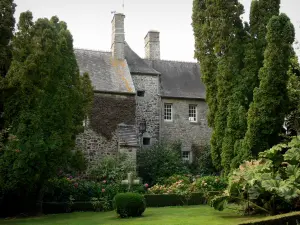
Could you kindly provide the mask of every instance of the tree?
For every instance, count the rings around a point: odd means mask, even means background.
[[[249,155],[257,156],[258,153],[265,150],[278,143],[278,135],[282,127],[287,109],[288,96],[287,93],[287,84],[289,77],[287,73],[289,66],[289,61],[292,51],[292,44],[294,40],[295,32],[294,28],[290,20],[284,13],[279,16],[273,16],[270,20],[267,27],[267,33],[266,37],[267,45],[264,56],[264,65],[259,72],[260,86],[254,90],[253,101],[250,106],[247,121],[247,131],[242,146],[244,154]]]
[[[216,38],[215,51],[218,56],[217,73],[216,81],[217,85],[217,94],[218,104],[215,116],[215,126],[212,134],[211,147],[213,162],[216,168],[220,170],[224,162],[221,158],[223,140],[227,123],[228,109],[228,104],[233,93],[232,91],[234,80],[240,75],[240,71],[242,67],[243,49],[241,46],[244,36],[243,24],[240,18],[243,12],[243,6],[237,1],[233,0],[231,1],[216,1],[213,8],[210,10],[217,12],[217,18],[214,22],[214,35]]]
[[[6,75],[10,65],[12,56],[11,53],[11,44],[10,44],[13,37],[13,33],[15,24],[14,14],[16,5],[13,2],[13,0],[1,0],[0,3],[0,131],[4,128],[3,109],[4,94],[3,85],[4,80],[3,79]]]
[[[7,77],[7,87],[14,91],[5,100],[5,118],[11,127],[10,133],[16,137],[6,147],[5,151],[0,154],[0,181],[6,185],[2,187],[5,191],[18,190],[24,190],[28,192],[38,193],[49,178],[56,175],[58,170],[65,167],[69,156],[75,145],[75,137],[82,129],[82,123],[86,115],[92,90],[86,74],[81,80],[73,48],[73,40],[65,22],[60,21],[56,16],[49,19],[39,19],[33,23],[31,12],[26,12],[21,14],[16,35],[12,43],[13,49],[13,59]]]
[[[13,2],[13,0],[1,0],[0,3],[0,75],[1,77],[5,77],[9,67],[11,59],[11,47],[10,43],[13,37],[13,33],[15,24],[14,14],[16,5]]]
[[[195,40],[195,53],[194,57],[201,63],[201,78],[206,87],[206,101],[208,105],[208,115],[207,113],[208,124],[211,128],[215,128],[214,127],[215,114],[217,110],[217,97],[216,99],[217,87],[216,79],[217,73],[216,67],[217,63],[217,58],[215,54],[214,49],[215,41],[213,37],[213,30],[211,26],[209,26],[210,21],[213,21],[208,9],[212,7],[212,5],[204,0],[194,0],[193,4],[193,8],[192,23],[194,32]]]
[[[252,1],[250,15],[250,27],[247,23],[244,30],[248,35],[246,36],[242,45],[244,49],[244,63],[240,75],[235,77],[233,87],[233,93],[229,102],[227,124],[225,135],[222,146],[222,165],[225,173],[229,172],[231,167],[235,168],[237,166],[244,160],[243,153],[240,148],[234,148],[239,146],[239,142],[245,135],[247,128],[247,112],[253,99],[253,92],[254,88],[259,86],[258,73],[263,64],[263,55],[266,45],[266,41],[265,37],[267,32],[266,27],[268,22],[272,16],[279,14],[280,2],[279,0],[257,0]]]
[[[288,113],[285,120],[286,124],[287,130],[288,135],[293,135],[291,136],[297,135],[295,136],[300,135],[300,67],[299,63],[298,58],[294,52],[294,54],[292,58],[291,56],[290,62],[290,66],[288,72],[289,78],[288,87],[287,85],[288,90],[289,102]]]

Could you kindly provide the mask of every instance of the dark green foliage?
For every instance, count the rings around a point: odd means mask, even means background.
[[[80,77],[76,60],[73,49],[73,37],[67,29],[67,25],[56,17],[49,19],[39,19],[35,22],[32,21],[32,15],[29,11],[21,14],[17,32],[12,43],[13,49],[13,58],[6,80],[7,86],[11,91],[10,95],[5,99],[5,121],[11,126],[10,133],[16,137],[8,143],[4,151],[0,156],[0,179],[5,181],[2,187],[5,191],[14,191],[21,190],[39,193],[45,181],[54,176],[59,169],[68,167],[67,163],[71,152],[74,148],[76,135],[82,130],[82,122],[85,118],[86,108],[88,104],[87,95],[83,93],[83,81]]]
[[[70,169],[77,172],[84,172],[87,168],[88,163],[87,160],[84,155],[82,151],[83,150],[78,149],[71,153],[71,156],[69,162]]]
[[[181,158],[181,151],[179,150],[176,151],[178,145],[163,143],[158,143],[147,149],[142,149],[138,151],[137,156],[137,168],[138,176],[141,177],[144,183],[148,183],[150,186],[161,181],[165,178],[167,178],[175,174],[181,175],[189,173],[188,169],[184,163]]]
[[[209,126],[213,128],[214,127],[215,113],[217,109],[217,100],[216,96],[217,90],[216,77],[217,75],[216,70],[217,58],[214,51],[214,45],[215,41],[212,36],[213,29],[208,25],[212,18],[207,15],[209,14],[207,8],[212,6],[206,4],[209,4],[203,0],[193,0],[193,8],[192,23],[194,32],[195,42],[195,57],[201,64],[201,72],[202,76],[201,78],[206,87],[206,101],[209,107],[209,109],[207,117]]]
[[[207,175],[211,175],[215,173],[216,173],[216,171],[213,165],[211,155],[210,147],[209,145],[203,146],[192,145],[192,151],[193,161],[192,163],[188,165],[190,172],[191,173],[195,175],[199,175],[203,176]]]
[[[136,107],[135,96],[129,96],[125,97],[114,95],[116,96],[97,93],[95,96],[90,118],[90,125],[93,130],[99,134],[103,135],[105,137],[110,140],[112,137],[114,132],[117,128],[120,123],[123,123],[131,125],[135,124],[135,111]]]
[[[291,56],[290,65],[290,67],[288,72],[289,78],[288,87],[287,85],[288,91],[289,103],[288,114],[286,118],[286,122],[287,132],[288,135],[299,135],[300,133],[300,68],[298,60],[298,58],[295,54],[292,58]]]
[[[211,1],[195,0],[193,7],[193,25],[196,44],[195,56],[201,64],[201,71],[203,75],[203,80],[207,89],[207,100],[209,107],[209,114],[208,118],[210,126],[214,129],[211,141],[211,153],[214,165],[219,170],[221,170],[221,153],[223,138],[225,134],[225,129],[227,124],[228,106],[230,97],[232,93],[233,78],[239,74],[242,63],[242,58],[243,50],[240,46],[244,35],[242,22],[240,17],[243,12],[243,6],[235,0],[225,1]]]
[[[248,126],[244,141],[243,142],[243,153],[256,156],[260,152],[278,143],[278,135],[281,129],[288,106],[287,83],[289,78],[287,73],[289,65],[289,59],[291,55],[295,32],[294,28],[289,19],[285,14],[280,14],[282,15],[272,17],[267,27],[268,31],[266,37],[267,41],[267,45],[265,53],[264,65],[259,74],[260,83],[259,88],[254,89],[254,99],[249,109],[247,122]]]
[[[114,198],[114,207],[121,218],[130,217],[138,217],[142,215],[146,208],[145,198],[141,195],[136,193],[118,193]]]
[[[14,15],[16,5],[15,5],[13,0],[1,0],[0,3],[0,75],[0,79],[5,76],[9,68],[11,60],[11,47],[10,43],[13,37],[13,33],[15,24],[15,20]]]
[[[144,195],[146,202],[147,207],[160,207],[173,206],[192,205],[200,205],[205,203],[205,199],[203,193],[191,193],[190,197],[187,202],[186,197],[181,195],[171,194],[165,195],[167,194],[148,194]]]

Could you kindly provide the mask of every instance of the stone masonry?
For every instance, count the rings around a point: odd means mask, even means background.
[[[208,145],[211,134],[211,130],[208,126],[206,117],[207,111],[207,103],[203,100],[176,99],[162,99],[162,104],[161,111],[163,116],[164,112],[164,104],[167,103],[172,104],[173,121],[164,121],[164,118],[162,116],[161,123],[161,139],[168,141],[182,141],[182,151],[191,151],[192,144],[195,144],[199,146],[203,146]],[[197,105],[197,122],[189,122],[189,105]]]
[[[148,75],[142,75],[138,74],[136,75],[132,75],[134,84],[137,91],[145,91],[144,96],[140,97],[141,96],[136,96],[136,118],[137,124],[140,124],[144,118],[146,121],[146,126],[147,130],[143,135],[143,137],[147,137],[151,138],[151,144],[153,144],[159,140],[159,128],[160,112],[159,107],[160,109],[159,86],[159,81],[158,76]]]

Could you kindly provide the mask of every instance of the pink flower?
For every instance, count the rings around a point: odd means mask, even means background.
[[[104,185],[107,181],[105,180],[103,180]]]
[[[150,186],[147,184],[148,183],[144,184],[145,188],[148,188]]]
[[[102,189],[103,194],[105,191],[105,189]]]
[[[76,189],[78,187],[78,183],[75,183],[74,186]]]
[[[71,176],[68,177],[71,179],[73,179],[73,177]]]
[[[21,151],[18,149],[16,149],[15,152],[19,153]]]

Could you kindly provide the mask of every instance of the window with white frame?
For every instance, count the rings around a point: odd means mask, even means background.
[[[167,121],[172,121],[172,104],[166,104],[168,103],[164,104],[164,120]]]
[[[182,151],[182,160],[186,162],[189,162],[190,160],[190,151]]]
[[[197,122],[197,106],[195,105],[189,105],[189,121],[192,122]]]

